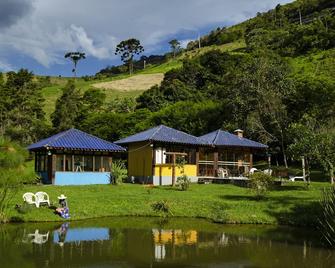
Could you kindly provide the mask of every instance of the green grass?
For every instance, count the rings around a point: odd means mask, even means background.
[[[259,201],[255,200],[249,189],[226,184],[220,185],[214,184],[206,185],[192,184],[189,190],[184,192],[171,187],[156,187],[149,190],[146,186],[126,184],[117,186],[109,185],[74,186],[25,186],[11,202],[8,216],[15,220],[26,221],[56,221],[61,220],[59,216],[53,214],[53,210],[46,207],[38,208],[32,208],[28,213],[20,214],[14,208],[15,204],[22,204],[22,193],[44,191],[48,193],[52,202],[57,205],[57,198],[61,193],[65,194],[68,198],[72,220],[111,216],[158,216],[151,206],[154,202],[166,200],[171,208],[172,216],[179,217],[204,218],[219,222],[230,223],[279,224],[302,225],[314,225],[317,219],[318,205],[322,188],[330,185],[325,183],[313,183],[308,191],[303,183],[296,182],[284,185],[271,191],[265,199]]]
[[[293,71],[297,74],[313,77],[319,77],[322,79],[334,79],[335,67],[335,49],[331,49],[326,51],[320,51],[306,55],[294,58],[289,58],[290,63],[293,68]]]

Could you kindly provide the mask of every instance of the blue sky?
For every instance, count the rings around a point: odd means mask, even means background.
[[[169,50],[167,42],[175,38],[185,44],[190,40],[196,39],[199,34],[204,35],[214,28],[232,25],[252,17],[258,12],[266,11],[280,4],[292,2],[289,0],[170,0],[50,0],[0,0],[0,71],[16,70],[20,68],[27,68],[37,74],[71,76],[71,63],[63,57],[67,51],[84,51],[88,58],[78,64],[78,75],[94,74],[108,65],[120,64],[118,56],[114,55],[116,45],[121,41],[133,37],[139,39],[145,48],[144,55],[161,54]]]

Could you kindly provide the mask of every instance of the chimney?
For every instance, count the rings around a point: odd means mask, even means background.
[[[234,132],[238,137],[242,138],[243,136],[243,130],[239,129],[235,130]]]

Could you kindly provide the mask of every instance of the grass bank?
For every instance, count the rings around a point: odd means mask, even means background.
[[[295,182],[277,188],[271,191],[265,199],[260,201],[255,200],[249,189],[226,184],[222,185],[213,184],[207,185],[192,184],[188,191],[180,191],[171,187],[157,187],[151,189],[145,186],[125,184],[117,186],[111,185],[71,186],[25,186],[12,201],[7,215],[13,220],[29,222],[48,221],[60,221],[60,217],[54,214],[52,209],[44,207],[38,209],[33,207],[24,213],[17,212],[14,208],[16,204],[22,204],[22,193],[44,191],[48,193],[52,202],[57,205],[57,196],[63,192],[68,198],[71,216],[71,220],[76,220],[112,216],[158,216],[152,208],[152,204],[158,201],[166,200],[170,206],[172,217],[206,218],[217,222],[230,223],[275,224],[302,225],[311,226],[317,222],[318,202],[323,188],[330,185],[325,183],[313,183],[307,191],[303,183]]]

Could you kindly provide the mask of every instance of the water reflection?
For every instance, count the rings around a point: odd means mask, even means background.
[[[23,261],[29,266],[56,267],[83,266],[88,267],[105,266],[140,267],[168,266],[173,267],[187,266],[206,267],[210,266],[249,267],[333,267],[335,263],[335,257],[333,252],[319,247],[313,247],[315,241],[307,237],[308,232],[303,232],[306,236],[302,239],[297,236],[299,229],[279,231],[272,227],[246,227],[215,225],[205,222],[204,226],[193,222],[189,224],[183,223],[169,223],[163,226],[152,223],[145,223],[146,219],[121,220],[116,224],[117,219],[111,219],[100,222],[73,222],[56,225],[46,224],[32,224],[0,226],[0,251],[1,267],[18,267]],[[192,229],[188,226],[198,226]]]
[[[92,227],[88,228],[69,228],[69,223],[63,223],[57,230],[53,232],[53,242],[58,244],[59,245],[63,247],[64,243],[69,243],[73,242],[77,244],[80,244],[80,242],[89,241],[95,241],[110,240],[109,229],[110,228],[96,228]]]
[[[22,241],[24,243],[28,243],[43,244],[47,242],[49,237],[49,232],[45,233],[39,233],[39,231],[37,228],[34,233],[32,233],[24,234]]]

